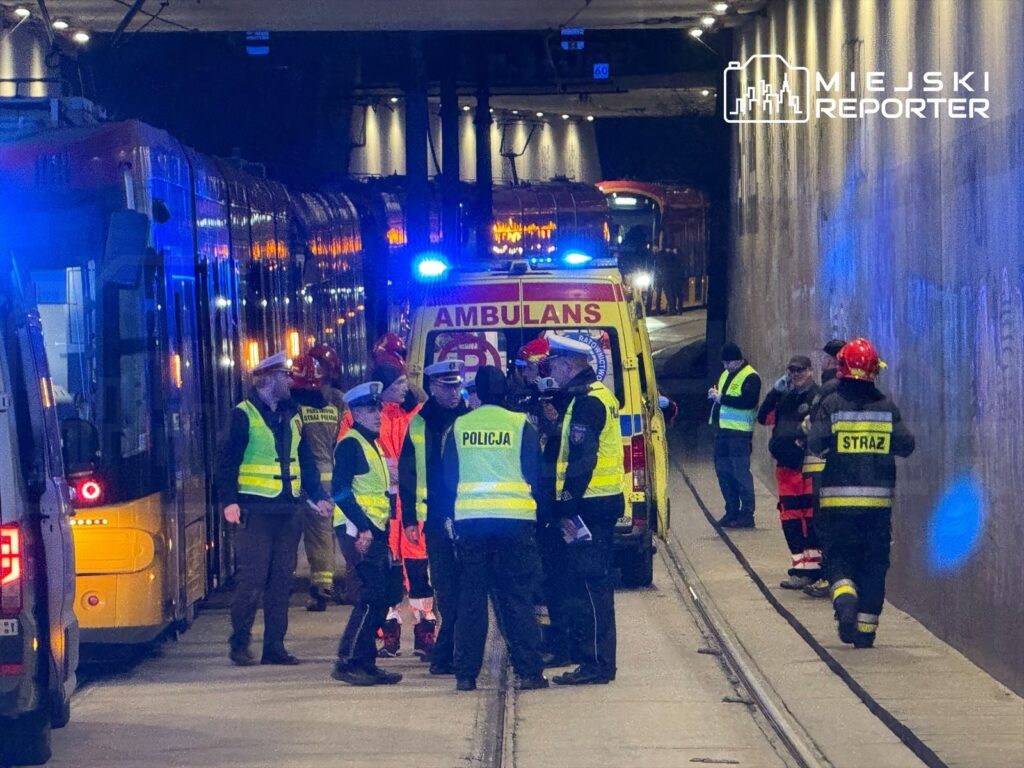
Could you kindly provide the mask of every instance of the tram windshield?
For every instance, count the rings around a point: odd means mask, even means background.
[[[145,298],[143,285],[98,285],[96,264],[91,261],[83,265],[40,269],[31,271],[52,376],[56,407],[65,445],[65,461],[70,469],[99,469],[116,488],[113,497],[129,498],[153,491],[158,474],[154,465],[154,431],[158,428],[152,401],[154,368],[149,339],[155,315]]]

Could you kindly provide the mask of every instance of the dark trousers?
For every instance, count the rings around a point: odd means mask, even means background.
[[[533,612],[532,595],[538,577],[540,565],[532,521],[500,526],[498,530],[477,530],[466,533],[460,524],[457,549],[461,573],[460,578],[458,617],[455,633],[454,662],[457,677],[475,679],[480,672],[488,628],[488,594],[492,598],[514,670],[522,678],[538,676],[542,671],[540,630]],[[471,521],[477,523],[492,521]]]
[[[752,443],[751,436],[745,433],[730,434],[726,431],[719,431],[715,438],[714,447],[714,466],[725,504],[725,514],[727,518],[744,520],[753,518],[755,509],[754,486],[750,466]]]
[[[890,563],[891,525],[891,510],[849,512],[826,509],[818,512],[818,533],[824,545],[824,571],[831,585],[846,578],[854,583],[858,597],[857,606],[858,613],[879,616],[884,603],[886,576]]]
[[[547,608],[550,623],[543,630],[544,650],[557,656],[570,654],[571,648],[570,615],[566,609],[566,583],[563,572],[567,554],[567,548],[558,522],[546,525],[538,525],[537,538],[541,564],[541,576],[540,589],[542,598]]]
[[[344,602],[354,605],[358,602],[361,587],[361,583],[356,566],[361,557],[355,548],[355,538],[344,533],[346,526],[342,525],[334,529],[339,542],[339,547],[346,561],[346,568],[344,586]]]
[[[236,562],[238,566],[237,580],[231,608],[232,633],[230,639],[231,648],[243,648],[248,646],[257,609],[262,601],[265,623],[263,642],[264,651],[281,651],[288,626],[288,607],[293,575],[296,567],[297,551],[302,528],[300,514],[246,514],[243,510],[243,524],[238,527],[235,536]]]
[[[460,565],[457,559],[453,542],[442,526],[432,526],[425,530],[427,539],[427,549],[430,577],[435,597],[435,608],[440,615],[441,623],[437,633],[431,659],[432,666],[448,666],[453,664],[455,635],[459,609]]]
[[[592,541],[574,543],[566,546],[565,575],[567,609],[572,616],[571,627],[573,644],[572,655],[580,661],[582,667],[612,678],[616,671],[616,636],[614,594],[611,576],[615,522],[621,514],[624,502],[622,496],[617,496],[617,512],[609,508],[609,502],[598,500],[582,502],[579,514],[592,534]]]
[[[350,539],[355,559],[354,568],[359,577],[360,589],[351,615],[340,640],[338,650],[339,665],[372,670],[375,666],[377,631],[384,623],[389,607],[401,598],[401,572],[391,567],[387,532],[372,528],[373,539],[366,553],[360,556],[355,549],[355,539],[347,534],[343,526],[335,528],[340,544],[342,537]]]

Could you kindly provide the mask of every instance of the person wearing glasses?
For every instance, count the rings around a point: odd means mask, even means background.
[[[776,461],[775,474],[778,492],[778,508],[783,533],[792,557],[787,578],[780,582],[781,588],[799,590],[821,578],[821,548],[814,529],[812,480],[803,473],[806,436],[802,428],[802,422],[819,390],[814,378],[811,359],[803,355],[794,355],[789,361],[786,374],[778,378],[762,403],[757,415],[758,423],[773,428],[768,450]]]

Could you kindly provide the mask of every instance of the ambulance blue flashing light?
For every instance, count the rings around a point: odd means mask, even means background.
[[[421,255],[414,260],[413,267],[414,274],[417,279],[424,282],[440,280],[445,276],[449,269],[449,264],[443,255],[437,253],[429,252]]]
[[[574,267],[578,267],[586,265],[592,261],[593,257],[585,253],[578,251],[567,251],[562,257],[562,261],[567,266]]]

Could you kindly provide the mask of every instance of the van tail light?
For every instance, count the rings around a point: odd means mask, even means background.
[[[633,482],[633,492],[644,492],[647,487],[646,447],[643,435],[633,435],[631,442],[631,460],[628,466],[631,467]]]
[[[22,575],[23,565],[22,540],[20,528],[16,525],[5,525],[0,527],[0,615],[6,616],[19,614],[22,610]]]

